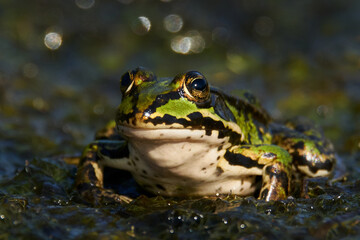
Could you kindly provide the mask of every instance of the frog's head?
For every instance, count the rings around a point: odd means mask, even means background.
[[[116,120],[119,129],[122,134],[126,136],[129,131],[155,129],[186,129],[190,130],[203,129],[208,135],[213,130],[221,130],[238,128],[233,115],[219,95],[214,95],[204,75],[196,71],[192,71],[178,75],[174,79],[166,78],[158,78],[150,71],[140,68],[134,70],[126,72],[122,77],[120,83],[122,95],[122,101],[118,109]],[[179,137],[179,131],[173,135]]]

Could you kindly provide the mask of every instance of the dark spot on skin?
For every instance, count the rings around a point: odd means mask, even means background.
[[[206,169],[206,167],[204,167],[200,170],[205,171]]]
[[[128,165],[131,166],[131,162],[127,162]]]
[[[203,135],[202,134],[200,138],[203,138],[205,136]]]
[[[215,163],[211,163],[210,166],[213,166],[214,164]]]
[[[220,158],[220,156],[218,156],[217,159],[218,161]]]
[[[267,194],[268,196],[268,192],[269,190],[268,189],[264,189],[261,194],[260,199],[264,199],[262,200],[266,199]]]
[[[244,183],[244,178],[242,178],[241,181],[241,185],[245,184]]]
[[[242,186],[240,189],[240,191],[241,193],[244,189]]]
[[[164,191],[166,191],[166,189],[164,188],[165,187],[159,184],[156,184],[156,187],[161,190]]]
[[[306,156],[304,155],[300,155],[298,151],[294,151],[296,152],[292,153],[293,160],[293,164],[296,166],[307,166],[312,173],[316,173],[319,170],[325,170],[330,172],[334,166],[335,159],[331,158],[327,159],[323,162],[317,161],[307,160]]]
[[[99,181],[99,180],[96,176],[95,170],[91,163],[87,164],[83,166],[84,172],[86,172],[86,174],[88,178],[91,181],[89,182],[95,183]]]
[[[224,138],[225,136],[224,132],[223,131],[219,131],[218,138]]]
[[[263,157],[268,158],[275,158],[276,156],[276,154],[269,152],[267,152],[263,154]]]
[[[220,145],[217,150],[219,151],[222,150],[223,146],[221,145]]]
[[[217,167],[216,170],[216,175],[219,176],[225,171],[220,167]]]
[[[135,167],[136,165],[136,164],[132,159],[131,162]]]
[[[212,89],[212,95],[211,99],[212,105],[216,114],[220,116],[223,119],[227,121],[237,122],[233,114],[229,108],[228,108],[224,99],[224,95],[219,92],[215,93],[214,89]]]
[[[177,118],[171,115],[167,114],[161,117],[160,116],[153,118],[145,119],[144,122],[146,123],[150,122],[155,125],[160,124],[170,125],[171,124],[177,123],[181,125],[185,128],[189,127],[193,127],[193,129],[199,129],[199,126],[206,126],[209,128],[204,131],[207,136],[211,136],[212,131],[215,130],[222,131],[223,136],[227,136],[230,138],[230,142],[235,145],[240,143],[241,135],[224,126],[224,125],[221,121],[217,121],[209,117],[204,117],[200,112],[195,112],[186,116],[191,119],[189,121],[184,118]],[[174,128],[171,125],[170,128]]]
[[[293,148],[298,149],[302,149],[303,150],[305,146],[304,147],[304,142],[302,141],[300,141],[293,145]]]
[[[191,139],[191,136],[189,136],[185,139]]]
[[[143,174],[147,175],[147,171],[146,170],[142,170]]]
[[[256,103],[256,99],[254,95],[249,92],[245,92],[244,94],[245,98],[249,101],[249,103],[253,104]]]
[[[139,158],[137,157],[133,158],[136,160],[134,161],[139,161]]]
[[[262,176],[260,175],[256,176],[255,175],[255,179],[251,184],[251,188],[256,187],[259,191],[261,186],[262,180]],[[255,194],[257,195],[260,193]]]
[[[225,156],[224,154],[225,159],[229,162],[230,165],[237,165],[242,166],[246,168],[250,168],[254,167],[262,169],[264,165],[263,164],[259,164],[257,161],[243,155],[239,153],[236,153],[236,154],[229,151],[226,151]]]
[[[248,143],[251,144],[251,135],[252,134],[248,133]]]
[[[190,152],[192,149],[190,147],[188,151]]]
[[[263,142],[263,135],[260,130],[258,126],[256,129],[257,129],[258,138]]]
[[[164,136],[163,132],[162,134],[161,132],[160,136]]]
[[[125,157],[128,158],[129,156],[129,151],[127,146],[125,145],[119,145],[119,143],[118,141],[114,141],[114,143],[110,143],[107,141],[102,142],[101,139],[98,143],[99,151],[101,154],[102,155],[106,156],[112,159],[120,159]]]
[[[184,149],[185,145],[182,145],[181,149]]]

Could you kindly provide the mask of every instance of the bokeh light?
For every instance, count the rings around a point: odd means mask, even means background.
[[[56,50],[61,46],[62,42],[62,37],[59,33],[55,32],[50,32],[45,35],[44,42],[45,46],[51,50]]]
[[[187,34],[191,39],[191,52],[196,53],[200,53],[204,50],[205,46],[205,41],[201,34],[197,31],[194,30],[187,33]]]
[[[190,52],[191,46],[191,38],[189,37],[179,36],[177,36],[173,38],[171,42],[171,48],[174,52],[182,54],[187,54]]]
[[[167,31],[174,33],[178,32],[182,29],[183,25],[183,19],[178,15],[174,14],[170,14],[164,18],[164,26]]]
[[[205,46],[205,41],[201,34],[197,31],[193,30],[195,31],[190,31],[184,36],[179,35],[173,38],[170,45],[172,50],[177,53],[183,54],[200,53],[204,50]]]
[[[133,22],[132,27],[132,29],[135,34],[140,35],[144,35],[150,31],[151,27],[151,23],[149,19],[145,16],[140,16]]]
[[[76,5],[80,8],[83,9],[89,9],[94,6],[95,2],[95,0],[75,0]]]
[[[228,69],[237,74],[240,74],[244,72],[248,68],[248,64],[246,60],[245,61],[245,57],[240,54],[234,53],[230,51],[230,52],[227,53],[227,65]]]

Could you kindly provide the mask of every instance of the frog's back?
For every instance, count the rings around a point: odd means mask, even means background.
[[[268,126],[271,121],[271,117],[266,111],[260,104],[258,100],[252,93],[247,91],[243,91],[237,97],[226,94],[224,91],[212,87],[211,90],[212,96],[214,96],[213,103],[212,103],[215,109],[221,109],[217,112],[222,118],[236,122],[240,128],[242,133],[242,138],[239,144],[267,144],[271,143],[271,136],[269,132]]]

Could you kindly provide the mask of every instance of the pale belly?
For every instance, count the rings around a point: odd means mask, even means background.
[[[128,169],[132,174],[135,179],[144,189],[157,195],[172,196],[195,196],[225,194],[250,195],[256,190],[255,181],[255,176],[247,174],[246,169],[240,168],[223,172],[219,167],[223,159],[226,149],[230,147],[227,136],[219,139],[217,131],[213,131],[212,135],[209,136],[205,134],[205,130],[188,130],[183,132],[184,136],[181,138],[170,139],[167,133],[167,139],[161,139],[160,134],[162,134],[161,130],[157,139],[155,136],[147,136],[142,138],[130,139],[129,144],[130,158],[127,163]],[[139,133],[140,136],[144,136],[144,133]]]

